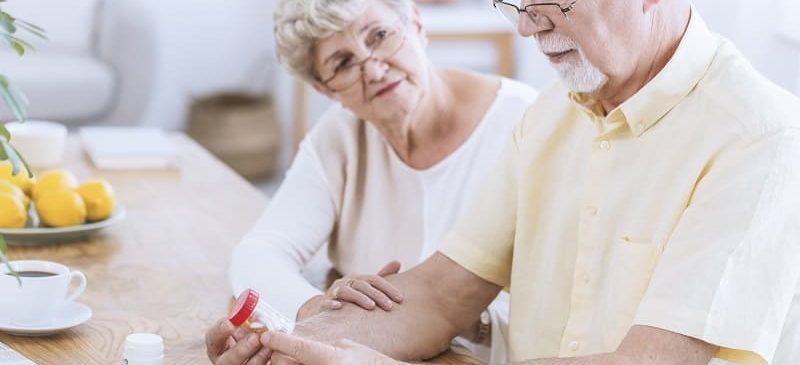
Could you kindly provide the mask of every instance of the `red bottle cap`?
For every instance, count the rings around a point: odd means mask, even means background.
[[[230,321],[237,327],[242,325],[253,313],[256,307],[260,297],[259,293],[252,289],[246,289],[238,296],[236,301],[229,314]]]

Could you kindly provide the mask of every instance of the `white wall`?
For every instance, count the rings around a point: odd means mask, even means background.
[[[800,68],[800,45],[788,41],[782,35],[784,18],[776,1],[724,0],[701,0],[696,2],[695,6],[700,12],[710,28],[718,32],[733,41],[758,70],[774,82],[789,90],[797,91]]]
[[[233,2],[226,0],[141,0],[152,2],[158,28],[158,51],[161,55],[157,66],[158,80],[163,80],[151,91],[159,94],[155,102],[147,107],[141,124],[156,125],[174,129],[182,129],[187,110],[179,103],[174,102],[175,98],[183,99],[202,96],[225,90],[251,90],[264,91],[266,84],[272,84],[273,68],[265,71],[264,67],[274,67],[272,27],[272,1],[256,0],[237,0]]]

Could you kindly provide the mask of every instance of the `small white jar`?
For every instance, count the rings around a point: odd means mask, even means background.
[[[123,365],[163,365],[164,355],[164,345],[162,337],[158,335],[149,333],[135,333],[127,336],[125,340]]]
[[[54,168],[62,165],[67,135],[67,128],[63,125],[55,122],[30,120],[23,123],[15,122],[6,124],[6,127],[11,134],[11,143],[31,166],[38,168]]]

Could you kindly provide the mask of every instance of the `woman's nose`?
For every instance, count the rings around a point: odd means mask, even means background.
[[[362,68],[362,76],[365,82],[369,83],[370,82],[378,81],[382,80],[386,73],[388,69],[388,64],[382,60],[371,58],[366,60]]]

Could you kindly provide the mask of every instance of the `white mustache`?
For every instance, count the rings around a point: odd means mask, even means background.
[[[540,50],[544,53],[559,53],[578,48],[578,45],[571,39],[555,33],[550,33],[548,34],[535,36]]]

